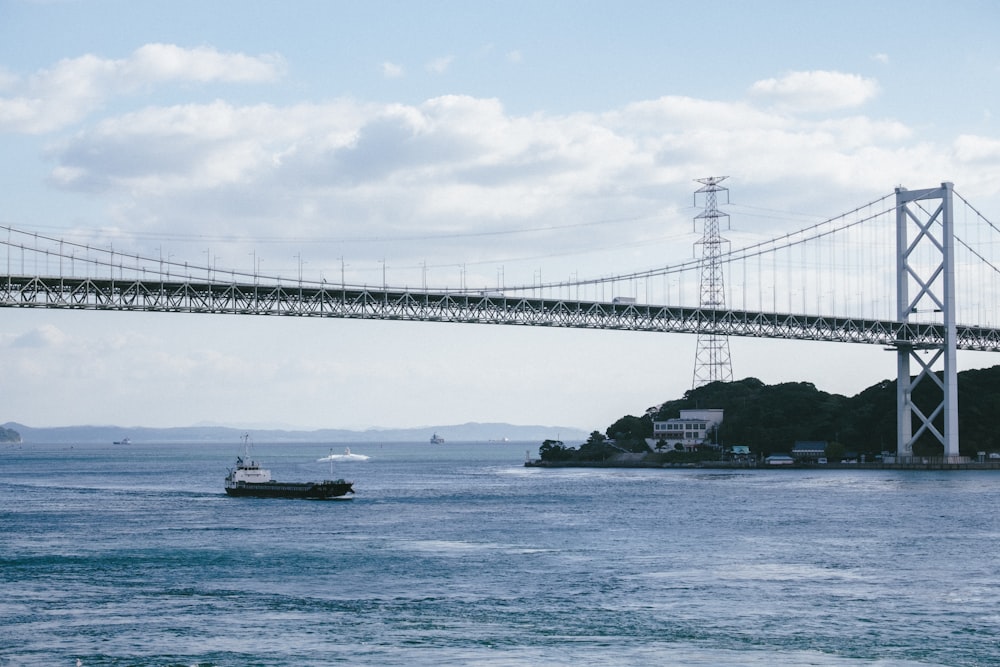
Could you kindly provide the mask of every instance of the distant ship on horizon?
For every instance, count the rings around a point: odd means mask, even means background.
[[[430,439],[430,444],[445,444],[445,439],[437,435],[435,432]]]

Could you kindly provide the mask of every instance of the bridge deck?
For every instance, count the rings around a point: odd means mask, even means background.
[[[73,309],[323,317],[515,325],[701,334],[873,344],[896,347],[940,347],[944,338],[944,325],[812,315],[628,303],[572,300],[498,294],[321,285],[253,284],[233,282],[125,280],[8,275],[0,277],[0,307]],[[1000,351],[1000,329],[958,325],[956,336],[958,350]]]

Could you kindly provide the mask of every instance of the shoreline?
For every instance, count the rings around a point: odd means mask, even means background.
[[[930,461],[925,462],[893,463],[872,462],[864,463],[838,463],[818,464],[804,463],[788,465],[769,465],[755,462],[737,461],[709,461],[693,463],[674,463],[634,458],[620,458],[616,457],[605,461],[564,461],[552,462],[535,459],[524,462],[524,467],[555,468],[628,468],[669,469],[711,469],[734,470],[779,470],[783,469],[798,470],[925,470],[930,471],[953,470],[975,470],[979,471],[1000,470],[1000,461],[973,461],[953,463]]]

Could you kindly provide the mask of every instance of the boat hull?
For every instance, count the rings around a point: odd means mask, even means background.
[[[280,482],[272,481],[260,483],[244,482],[238,482],[227,485],[225,489],[227,495],[237,497],[276,498],[285,498],[323,500],[341,498],[354,493],[351,482],[338,480],[332,481],[298,483]]]

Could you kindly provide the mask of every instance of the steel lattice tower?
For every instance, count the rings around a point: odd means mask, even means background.
[[[697,242],[702,248],[700,294],[700,308],[712,311],[724,310],[726,304],[724,282],[721,260],[722,244],[729,242],[720,235],[720,219],[724,218],[727,228],[729,215],[718,210],[718,192],[725,192],[728,204],[728,188],[719,185],[727,176],[695,179],[704,186],[694,192],[695,205],[699,194],[705,194],[705,209],[693,219],[703,221],[703,237]],[[693,378],[693,388],[717,381],[733,381],[728,336],[711,333],[698,333],[695,364]]]

